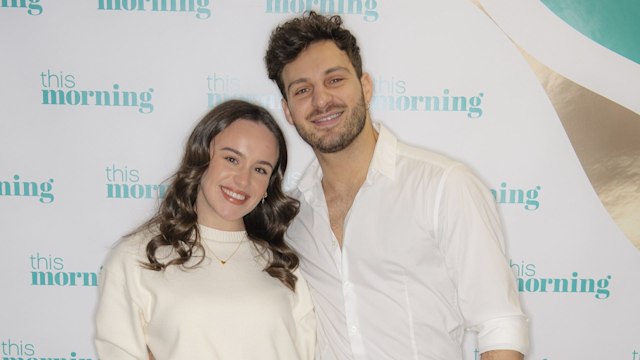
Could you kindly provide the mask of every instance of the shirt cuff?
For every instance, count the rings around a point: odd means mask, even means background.
[[[478,348],[480,353],[492,350],[515,350],[525,355],[529,352],[529,333],[528,320],[526,316],[512,316],[493,319],[487,321],[475,327],[478,332]]]

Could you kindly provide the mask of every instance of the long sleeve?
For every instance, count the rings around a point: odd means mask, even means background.
[[[296,290],[295,303],[293,309],[294,318],[296,322],[296,347],[301,360],[312,360],[314,356],[316,344],[316,318],[308,286],[308,284],[298,269],[294,272],[298,279],[296,283]]]
[[[489,192],[480,181],[463,166],[458,165],[450,168],[442,180],[440,210],[438,214],[438,232],[445,254],[447,266],[457,286],[459,297],[459,305],[466,327],[470,330],[478,332],[478,347],[481,352],[497,349],[511,349],[526,354],[528,347],[528,330],[527,317],[522,313],[513,274],[506,259],[501,225],[495,204]]]
[[[100,293],[96,316],[96,330],[95,343],[98,355],[101,360],[146,359],[148,355],[144,332],[144,323],[141,310],[132,296],[131,290],[127,284],[125,276],[127,265],[126,253],[115,251],[111,255],[100,273],[99,289]]]

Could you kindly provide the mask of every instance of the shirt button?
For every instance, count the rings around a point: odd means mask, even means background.
[[[343,289],[346,290],[350,290],[353,286],[351,282],[347,281],[346,280],[343,284]]]
[[[358,330],[357,326],[353,325],[350,328],[350,333],[352,334],[356,334]]]

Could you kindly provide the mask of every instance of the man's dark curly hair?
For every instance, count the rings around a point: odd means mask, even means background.
[[[341,17],[337,15],[328,17],[312,11],[301,16],[290,20],[276,27],[271,34],[265,59],[269,78],[276,82],[283,97],[287,99],[282,78],[282,73],[285,66],[296,59],[301,52],[314,43],[325,40],[332,40],[338,48],[346,53],[359,79],[362,75],[362,63],[359,46],[355,37],[350,31],[344,28]]]

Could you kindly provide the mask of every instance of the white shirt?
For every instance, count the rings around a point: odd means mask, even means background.
[[[322,172],[316,159],[307,170],[293,193],[301,202],[300,212],[289,229],[287,239],[300,255],[302,271],[310,286],[318,320],[318,345],[316,355],[318,360],[373,359],[440,359],[444,360],[463,359],[461,346],[465,328],[478,333],[479,352],[496,349],[511,349],[526,353],[528,346],[527,318],[521,310],[514,278],[505,256],[501,226],[491,194],[467,168],[443,156],[400,143],[388,130],[379,125],[379,136],[367,177],[344,221],[343,248],[339,246],[330,226],[328,211],[321,184]]]

